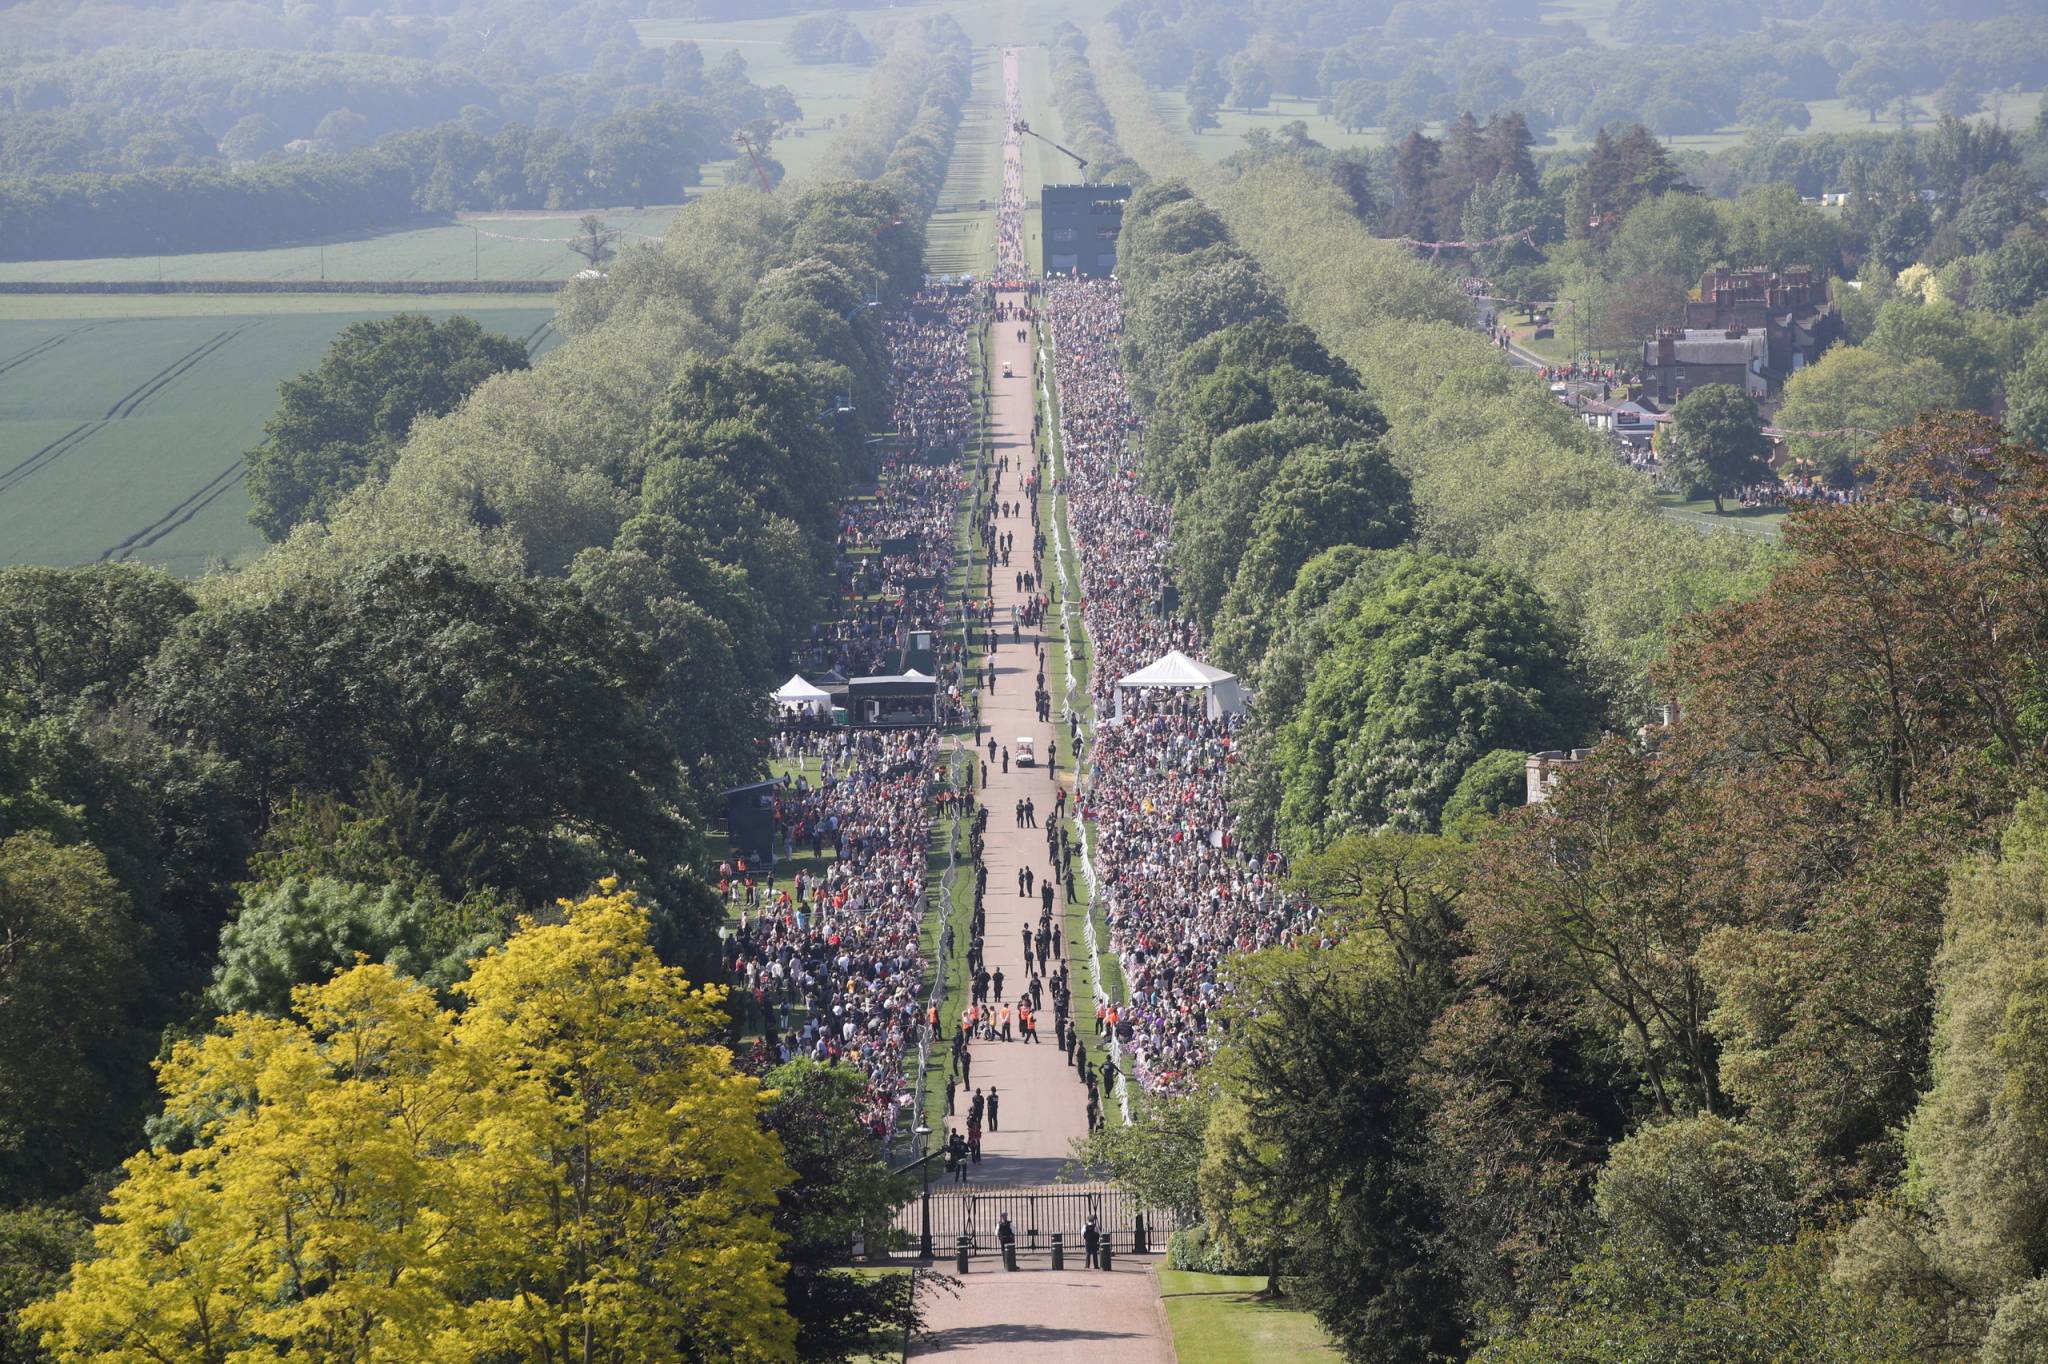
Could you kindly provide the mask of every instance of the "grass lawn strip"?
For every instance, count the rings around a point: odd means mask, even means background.
[[[1257,1299],[1267,1282],[1263,1276],[1226,1276],[1160,1269],[1157,1277],[1179,1364],[1273,1364],[1277,1361],[1337,1360],[1342,1357],[1312,1315],[1284,1300],[1270,1302]]]

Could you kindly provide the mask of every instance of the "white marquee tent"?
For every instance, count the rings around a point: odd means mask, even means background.
[[[1123,714],[1125,692],[1132,690],[1199,690],[1205,692],[1208,716],[1216,718],[1241,714],[1245,707],[1244,691],[1235,675],[1195,660],[1178,650],[1172,650],[1158,660],[1118,680],[1116,686],[1118,718]]]
[[[807,682],[800,674],[792,676],[790,680],[772,694],[771,699],[786,712],[793,712],[812,717],[829,718],[832,710],[831,694]]]

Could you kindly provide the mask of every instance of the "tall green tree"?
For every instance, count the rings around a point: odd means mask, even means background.
[[[379,771],[437,813],[418,855],[453,898],[487,885],[540,905],[615,870],[658,892],[666,929],[685,937],[704,928],[710,907],[684,868],[694,864],[698,842],[672,749],[647,713],[659,668],[640,643],[561,583],[489,580],[440,557],[400,556],[278,599],[225,607],[191,617],[152,664],[141,702],[160,733],[232,759],[260,828],[286,808],[294,793],[350,799]]]
[[[1730,492],[1746,486],[1774,481],[1756,405],[1746,393],[1730,384],[1706,385],[1685,396],[1674,408],[1672,424],[1665,436],[1668,473],[1688,499],[1711,495],[1718,513],[1724,511],[1723,497]]]
[[[60,846],[43,834],[18,834],[0,841],[0,1031],[9,1041],[0,1051],[0,1197],[12,1198],[105,1161],[125,1138],[116,1100],[140,1067],[133,1003],[144,981],[139,963],[146,944],[126,899],[98,852],[86,844]]]
[[[1837,487],[1847,487],[1863,474],[1884,433],[1907,424],[1924,413],[1957,405],[1960,394],[1956,379],[1938,363],[1922,356],[1900,361],[1864,346],[1832,346],[1817,362],[1804,368],[1789,379],[1775,423],[1787,432],[1787,445],[1795,468],[1820,477]]]
[[[1430,556],[1400,552],[1372,570],[1376,585],[1328,627],[1330,647],[1315,663],[1298,711],[1277,718],[1283,829],[1290,841],[1313,846],[1344,833],[1387,827],[1417,831],[1430,830],[1467,767],[1495,748],[1549,749],[1576,741],[1592,719],[1591,705],[1569,662],[1566,644],[1539,597],[1509,573]]]
[[[1428,1017],[1440,1003],[1444,980],[1400,976],[1362,940],[1325,949],[1299,948],[1248,959],[1236,980],[1231,1038],[1220,1061],[1233,1103],[1214,1112],[1242,1111],[1241,1140],[1215,1144],[1209,1154],[1221,1163],[1203,1182],[1212,1190],[1230,1188],[1284,1247],[1290,1287],[1350,1357],[1420,1364],[1456,1350],[1463,1334],[1455,1273],[1440,1251],[1444,1209],[1422,1175],[1426,1142],[1417,1095],[1408,1080]]]
[[[1304,564],[1332,545],[1349,544],[1372,549],[1392,549],[1409,539],[1414,521],[1407,481],[1379,447],[1360,443],[1333,450],[1313,446],[1297,450],[1282,464],[1266,488],[1216,624],[1215,653],[1228,667],[1244,670],[1264,653],[1271,617]]]
[[[528,366],[526,350],[517,339],[484,331],[471,317],[453,316],[439,322],[419,313],[351,323],[334,342],[318,366],[280,385],[280,409],[265,425],[265,440],[247,453],[253,522],[272,540],[282,540],[299,521],[328,518],[351,488],[387,474],[416,419],[448,412],[491,374]]]
[[[795,1179],[780,1194],[774,1222],[788,1266],[788,1309],[797,1324],[797,1357],[812,1364],[840,1364],[868,1354],[878,1333],[898,1331],[913,1307],[911,1276],[857,1277],[843,1269],[847,1248],[859,1241],[877,1245],[888,1236],[896,1212],[914,1191],[911,1178],[890,1173],[881,1142],[867,1118],[868,1088],[864,1075],[849,1067],[796,1060],[769,1071],[762,1080],[772,1094],[762,1113],[762,1126],[776,1135]]]
[[[68,569],[21,566],[0,570],[0,693],[12,693],[27,703],[31,714],[62,710],[78,703],[92,710],[111,707],[126,697],[146,664],[179,620],[196,608],[189,589],[165,572],[137,565],[104,564]]]

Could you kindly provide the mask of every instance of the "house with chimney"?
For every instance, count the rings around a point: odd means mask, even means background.
[[[1643,348],[1644,391],[1668,403],[1708,383],[1732,384],[1761,399],[1779,394],[1787,380],[1844,335],[1840,315],[1829,296],[1826,282],[1804,266],[1775,271],[1759,268],[1710,270],[1701,277],[1697,298],[1687,301],[1680,325],[1663,328]]]

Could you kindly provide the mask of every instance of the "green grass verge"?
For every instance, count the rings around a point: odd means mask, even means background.
[[[934,274],[990,274],[995,261],[995,206],[1001,193],[1002,137],[1001,54],[986,49],[976,52],[972,65],[972,89],[963,110],[939,203],[942,207],[927,224],[925,268]]]
[[[1040,401],[1051,476],[1041,483],[1041,521],[1056,528],[1050,544],[1054,554],[1053,582],[1077,586],[1081,580],[1078,559],[1068,560],[1067,551],[1074,548],[1065,494],[1055,496],[1051,490],[1064,480],[1066,469],[1060,430],[1056,379],[1057,361],[1049,344],[1042,348],[1044,388]],[[1108,924],[1095,908],[1086,875],[1076,877],[1075,894],[1068,899],[1063,930],[1075,979],[1074,992],[1078,1010],[1091,1015],[1097,964],[1086,955],[1084,923],[1092,915],[1101,952],[1101,986],[1107,997],[1120,1002],[1128,999],[1128,989],[1119,962],[1110,947]],[[1085,730],[1092,733],[1096,720],[1090,687],[1094,652],[1078,606],[1065,615],[1069,629],[1048,632],[1048,677],[1064,680],[1070,659],[1075,678],[1075,704],[1080,708]],[[1081,820],[1070,816],[1066,821],[1068,836],[1077,842],[1082,836]],[[1070,742],[1063,745],[1072,772],[1072,751]],[[1063,617],[1055,607],[1050,618],[1056,625]]]
[[[966,952],[972,924],[974,880],[970,828],[964,819],[957,828],[950,819],[934,824],[933,853],[928,863],[928,879],[939,913],[927,915],[920,934],[925,958],[941,971],[939,1009],[946,1035],[950,1039],[959,1000],[967,996]],[[981,559],[974,526],[972,489],[979,488],[986,475],[987,454],[978,431],[962,458],[971,486],[957,517],[955,566],[948,585],[949,601],[981,593]],[[934,1063],[922,1078],[919,1115],[936,1134],[945,1131],[945,1082],[948,1066],[945,1043],[933,1052]],[[973,337],[974,375],[972,399],[976,412],[985,416],[988,387],[986,326]],[[952,752],[956,781],[978,791],[978,765],[971,747]],[[962,620],[955,620],[948,630],[949,638],[967,642],[967,676],[976,675],[983,652]],[[947,839],[955,839],[952,850],[958,868],[949,895],[942,895]],[[941,965],[937,949],[944,925],[953,927],[954,953]],[[978,718],[978,694],[969,702]],[[928,976],[923,984],[928,998],[932,981]]]
[[[1276,1360],[1338,1360],[1341,1356],[1313,1315],[1282,1300],[1268,1303],[1255,1297],[1266,1285],[1264,1276],[1225,1276],[1160,1269],[1157,1276],[1179,1364],[1268,1364]]]
[[[1667,517],[1705,529],[1726,530],[1749,534],[1774,541],[1778,538],[1787,516],[1786,511],[1746,508],[1726,502],[1726,512],[1716,513],[1712,498],[1688,500],[1673,492],[1660,492],[1656,495],[1660,511]]]

